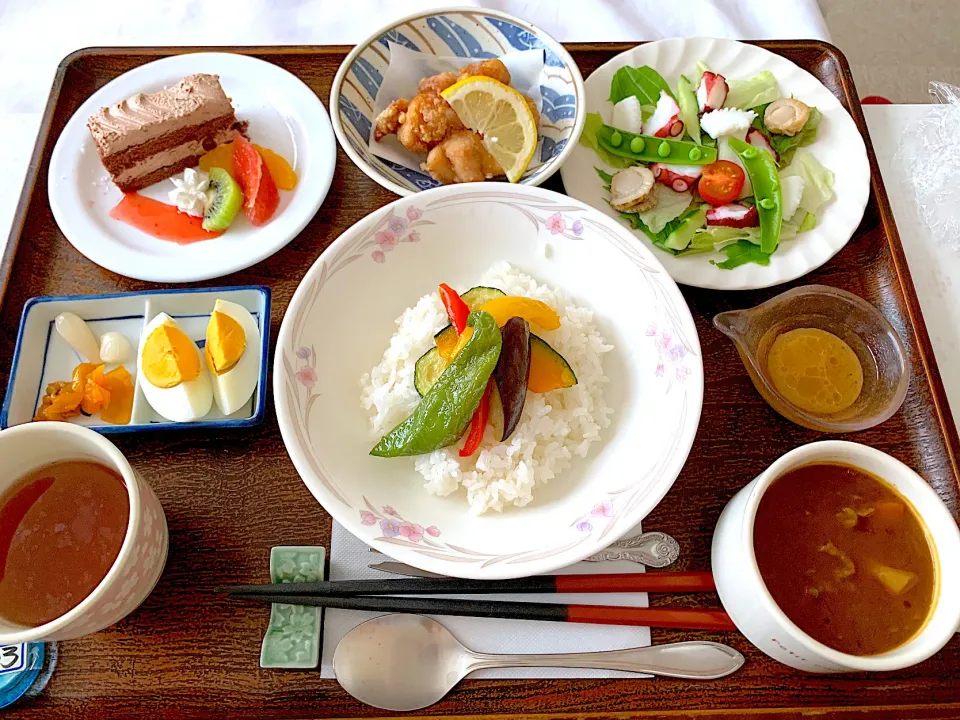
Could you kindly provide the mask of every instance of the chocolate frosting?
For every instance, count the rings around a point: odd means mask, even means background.
[[[175,85],[162,91],[147,94],[139,93],[114,105],[100,110],[88,119],[88,127],[102,155],[109,155],[146,142],[187,126],[197,125],[225,115],[233,117],[233,107],[220,85],[218,75],[194,74],[186,77]]]

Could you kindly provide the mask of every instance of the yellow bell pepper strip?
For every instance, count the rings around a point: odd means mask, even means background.
[[[512,317],[519,317],[536,324],[546,330],[554,330],[560,327],[560,319],[558,314],[551,308],[543,302],[529,298],[517,296],[503,296],[487,302],[480,309],[491,314],[500,328]],[[437,336],[436,343],[440,356],[447,360],[452,360],[461,350],[465,341],[462,336],[457,338],[452,334],[443,333]]]
[[[751,182],[759,216],[761,237],[760,250],[765,253],[773,253],[778,247],[782,224],[782,190],[775,160],[769,152],[757,148],[732,136],[728,141],[730,148],[737,153]]]
[[[513,317],[519,317],[537,325],[545,330],[557,330],[560,326],[560,318],[556,311],[541,301],[525,297],[515,296],[502,296],[489,301],[479,308],[492,315],[497,323],[498,327],[502,327],[509,320]]]

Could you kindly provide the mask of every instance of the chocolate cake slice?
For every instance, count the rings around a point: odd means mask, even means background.
[[[125,192],[135,191],[172,176],[187,168],[196,166],[201,156],[218,145],[232,141],[239,134],[246,135],[247,122],[238,122],[230,101],[220,85],[218,75],[194,74],[186,77],[175,85],[159,92],[147,94],[139,93],[112,106],[102,109],[88,119],[87,123],[103,164],[110,173],[115,184]]]

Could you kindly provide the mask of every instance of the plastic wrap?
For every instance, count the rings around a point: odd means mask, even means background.
[[[906,169],[907,185],[913,191],[920,216],[936,242],[960,252],[960,87],[935,81],[930,83],[929,93],[941,104],[932,106],[930,112],[916,127],[908,129],[901,140],[895,160]]]

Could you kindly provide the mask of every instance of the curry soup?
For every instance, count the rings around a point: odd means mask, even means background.
[[[937,581],[932,552],[925,529],[913,507],[887,483],[860,469],[844,464],[818,463],[795,468],[775,480],[760,500],[754,527],[754,548],[761,576],[778,606],[801,629],[816,640],[840,652],[860,656],[882,654],[907,642],[923,627],[933,604]]]

